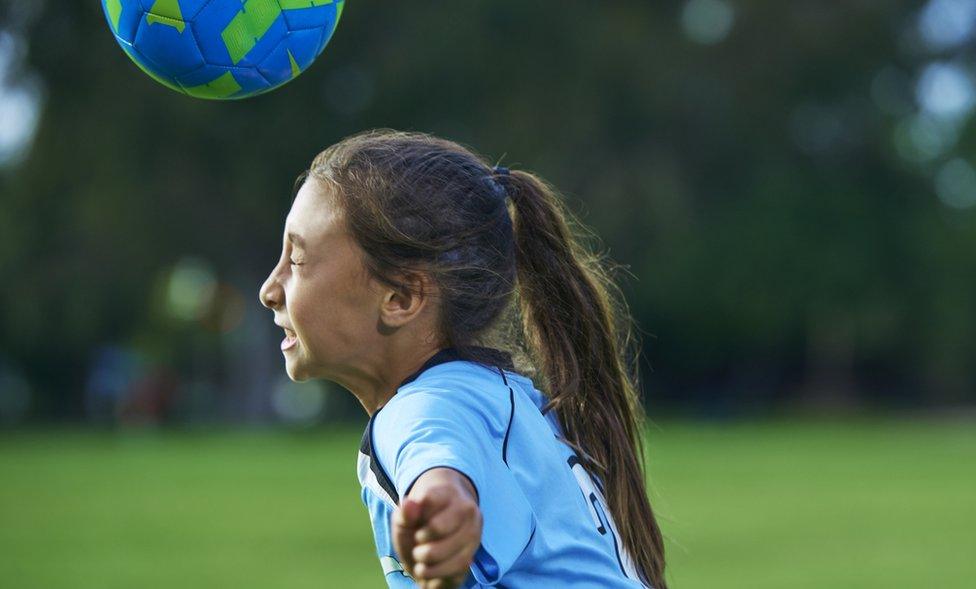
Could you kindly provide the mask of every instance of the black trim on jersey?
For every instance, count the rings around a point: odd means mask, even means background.
[[[498,367],[503,379],[508,384],[504,374],[504,370],[514,370],[511,355],[506,352],[490,348],[476,347],[468,347],[464,351],[454,348],[446,348],[439,351],[430,358],[415,372],[399,384],[398,389],[415,380],[425,371],[437,365],[457,360],[466,360],[481,363],[489,362]],[[395,503],[399,504],[400,498],[393,482],[386,473],[373,452],[372,432],[376,417],[382,407],[371,416],[367,425],[361,442],[360,451],[369,458],[370,469],[374,474],[380,486],[388,493]],[[509,386],[512,402],[512,416],[514,416],[514,394]],[[503,460],[507,449],[508,432],[506,432],[505,443],[503,450]],[[508,428],[511,429],[511,417]]]
[[[509,422],[505,434],[503,443],[502,454],[503,462],[508,466],[507,457],[507,452],[508,444],[515,413],[515,401],[513,389],[509,385],[510,397],[510,402],[511,406]],[[507,380],[503,375],[503,379],[505,379],[505,383],[507,386]]]
[[[451,347],[442,349],[432,356],[415,372],[402,381],[398,387],[402,387],[417,379],[423,372],[439,364],[457,360],[464,360],[489,365],[494,365],[504,370],[515,370],[510,353],[491,348],[472,346],[462,349]]]
[[[613,541],[614,548],[620,570],[624,577],[630,579],[624,567],[616,535],[610,529],[610,535]]]
[[[598,488],[603,495],[606,496],[607,494],[605,489],[599,477],[591,477],[591,478]]]
[[[630,579],[625,569],[616,535],[609,526],[609,521],[605,526],[600,514],[602,513],[604,517],[608,518],[612,515],[596,508],[597,501],[595,496],[591,493],[588,499],[592,502],[600,520],[600,528],[596,529],[602,535],[606,535],[608,532],[612,539],[615,553],[619,568],[624,577]],[[598,479],[594,477],[588,472],[584,463],[575,454],[570,456],[567,462],[571,470],[576,465],[581,465],[589,478],[600,490],[604,494],[603,488]],[[642,578],[637,580],[643,582]]]
[[[369,465],[370,469],[374,474],[379,484],[390,496],[397,505],[400,500],[395,486],[382,467],[373,452],[372,435],[375,414],[370,419],[365,431],[361,445],[360,452],[369,457]]]

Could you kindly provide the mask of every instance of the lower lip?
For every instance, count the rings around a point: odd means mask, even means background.
[[[297,343],[297,338],[293,337],[286,337],[281,341],[280,347],[282,351],[286,351],[294,347]]]

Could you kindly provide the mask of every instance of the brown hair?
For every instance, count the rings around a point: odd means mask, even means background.
[[[504,343],[515,352],[524,346],[533,365],[543,377],[541,385],[560,421],[567,442],[577,450],[587,469],[603,481],[612,515],[637,568],[656,589],[665,589],[663,540],[644,487],[642,423],[630,316],[602,258],[588,248],[580,237],[582,228],[549,185],[528,171],[499,172],[471,151],[455,143],[424,134],[373,131],[348,138],[320,153],[313,162],[308,174],[334,187],[349,230],[365,252],[365,264],[376,278],[396,287],[404,287],[395,277],[419,271],[426,272],[437,286],[441,329],[445,344],[464,350],[501,331],[508,309],[521,318],[521,333]]]

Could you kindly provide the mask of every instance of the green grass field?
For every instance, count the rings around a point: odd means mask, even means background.
[[[338,432],[108,433],[57,431],[0,434],[0,587],[15,589],[359,588],[384,587],[354,472],[359,433],[346,428]],[[649,432],[653,498],[669,541],[669,576],[676,589],[734,587],[790,589],[923,587],[968,588],[976,586],[976,428],[972,422],[901,422],[783,423],[726,425],[656,424]]]

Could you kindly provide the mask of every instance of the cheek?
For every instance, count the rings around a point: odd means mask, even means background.
[[[333,357],[345,350],[352,350],[371,340],[371,333],[375,331],[377,317],[373,302],[375,296],[359,281],[351,277],[329,279],[323,278],[297,285],[289,304],[291,317],[300,338],[315,356],[322,354]]]

